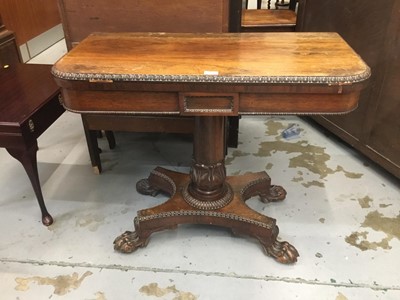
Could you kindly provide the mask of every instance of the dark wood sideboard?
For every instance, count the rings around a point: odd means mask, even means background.
[[[8,153],[22,164],[32,184],[42,215],[42,223],[47,226],[52,224],[53,220],[46,207],[41,189],[38,171],[36,154],[38,150],[37,138],[65,111],[59,101],[59,89],[50,73],[51,65],[21,64],[14,34],[3,26],[0,18],[0,136],[0,146],[6,149]]]
[[[361,152],[395,176],[400,179],[400,39],[400,1],[396,0],[377,1],[371,0],[355,0],[351,1],[343,0],[304,0],[299,2],[303,7],[298,17],[297,31],[334,31],[339,33],[361,56],[371,68],[372,72],[371,83],[367,89],[362,92],[358,109],[349,114],[341,116],[318,116],[313,119]]]

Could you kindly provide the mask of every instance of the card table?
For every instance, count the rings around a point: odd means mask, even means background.
[[[278,231],[276,220],[247,207],[245,201],[257,195],[264,202],[282,201],[287,193],[282,187],[271,183],[270,177],[263,171],[235,176],[227,176],[225,165],[225,146],[226,120],[228,116],[286,114],[297,115],[346,113],[357,107],[360,91],[367,85],[371,70],[337,33],[286,33],[207,33],[200,34],[160,33],[93,33],[53,66],[52,73],[62,90],[64,106],[70,111],[78,113],[129,115],[145,114],[191,116],[195,118],[193,161],[189,174],[185,174],[158,167],[151,171],[149,177],[136,183],[139,193],[154,195],[161,191],[170,195],[169,200],[158,206],[138,211],[134,221],[135,230],[125,232],[114,240],[114,249],[128,254],[140,247],[146,246],[152,233],[176,227],[180,224],[209,224],[229,228],[234,234],[250,236],[258,240],[267,254],[282,263],[295,263],[299,255],[295,247],[285,241],[277,241]]]

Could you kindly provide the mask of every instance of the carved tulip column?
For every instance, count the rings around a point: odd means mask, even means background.
[[[222,207],[231,200],[233,195],[231,187],[226,182],[226,172],[224,160],[225,154],[225,117],[209,117],[195,117],[194,155],[190,175],[191,181],[184,192],[184,197],[187,202],[195,207],[203,209],[214,209]]]

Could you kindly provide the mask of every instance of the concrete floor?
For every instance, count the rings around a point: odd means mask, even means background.
[[[400,299],[400,182],[388,175],[356,152],[302,119],[291,116],[267,117],[243,117],[240,122],[239,149],[230,149],[226,161],[228,175],[241,174],[250,171],[267,171],[275,184],[283,185],[289,194],[281,203],[264,204],[256,198],[249,200],[249,206],[260,212],[277,219],[281,240],[287,240],[296,247],[301,256],[295,265],[281,265],[264,254],[260,245],[250,238],[235,237],[227,230],[211,226],[187,225],[171,230],[153,234],[147,247],[130,254],[121,254],[113,250],[113,240],[124,231],[133,229],[133,219],[137,211],[163,202],[167,197],[160,195],[154,198],[137,194],[134,183],[145,177],[157,165],[184,172],[188,171],[192,150],[191,140],[186,136],[159,134],[116,133],[117,147],[110,151],[104,138],[99,141],[102,149],[103,174],[97,176],[92,171],[79,115],[67,112],[40,137],[38,157],[39,171],[43,192],[48,209],[56,221],[48,228],[41,224],[39,209],[29,181],[21,165],[0,148],[0,299],[83,299],[87,300],[142,299],[325,299],[333,300],[376,299]],[[60,48],[51,54],[46,53],[31,63],[53,63],[53,59],[66,51],[61,41]],[[292,123],[298,124],[301,130],[297,138],[286,140],[280,134]]]

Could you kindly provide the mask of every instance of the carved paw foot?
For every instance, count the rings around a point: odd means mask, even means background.
[[[268,193],[264,194],[260,194],[260,198],[262,202],[266,203],[273,202],[281,201],[285,199],[287,193],[286,193],[285,189],[281,186],[275,185],[271,185],[269,190]]]
[[[148,179],[141,179],[143,180],[139,180],[136,185],[136,190],[140,193],[144,195],[149,195],[155,197],[160,191],[160,190],[150,185]]]
[[[284,264],[288,264],[295,263],[299,254],[298,252],[292,245],[285,241],[283,242],[275,241],[273,244],[266,248],[264,248],[267,254],[272,257],[277,261]]]
[[[134,252],[137,248],[146,246],[147,244],[147,239],[141,239],[136,232],[137,231],[126,231],[126,232],[119,236],[114,240],[114,249],[120,252],[125,253],[130,253]]]

